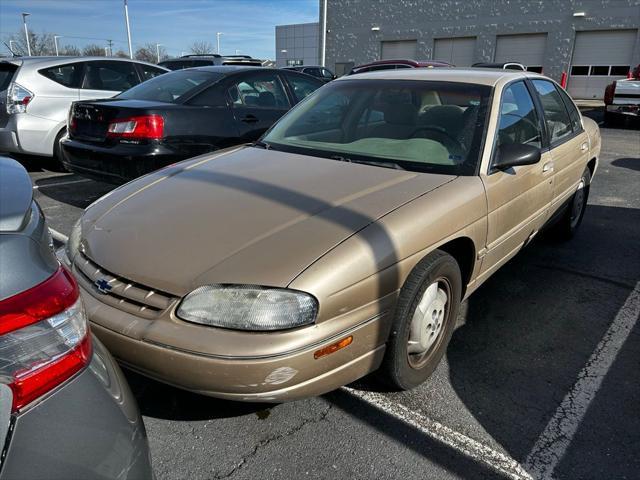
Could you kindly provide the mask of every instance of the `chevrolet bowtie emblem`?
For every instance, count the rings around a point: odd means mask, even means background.
[[[109,282],[104,279],[99,279],[94,282],[94,284],[100,293],[104,294],[108,294],[112,288],[112,287],[109,283]]]

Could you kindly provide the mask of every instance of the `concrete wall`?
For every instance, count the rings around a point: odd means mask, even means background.
[[[287,59],[293,59],[302,60],[304,65],[319,65],[319,23],[308,23],[306,24],[297,24],[276,26],[276,67],[282,67],[287,66]]]
[[[640,0],[390,0],[328,0],[326,67],[335,69],[335,63],[350,62],[358,64],[380,59],[381,41],[417,39],[417,60],[432,59],[435,38],[475,36],[477,40],[474,54],[476,62],[493,60],[497,35],[524,33],[548,33],[545,55],[544,73],[559,81],[562,71],[568,71],[572,56],[575,32],[581,30],[596,30],[640,28]],[[634,44],[633,65],[640,63],[640,33]],[[585,12],[585,17],[573,17],[574,12]],[[320,2],[320,21],[322,24],[322,0]],[[380,31],[372,31],[371,27],[379,27]]]

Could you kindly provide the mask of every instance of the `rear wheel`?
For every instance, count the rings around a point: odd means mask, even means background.
[[[452,334],[460,305],[462,286],[460,269],[456,261],[447,253],[437,250],[421,261],[412,272],[402,288],[396,309],[394,321],[381,371],[384,380],[394,388],[403,389],[411,389],[424,382],[434,371],[444,354]]]
[[[61,139],[66,135],[66,127],[59,132],[54,141],[53,150],[53,157],[50,162],[48,162],[47,168],[53,171],[60,172],[67,172],[68,170],[63,163],[63,155],[62,149],[60,143]]]
[[[585,169],[580,180],[577,188],[573,196],[570,201],[566,211],[562,216],[554,228],[554,232],[559,239],[564,240],[570,239],[574,236],[582,221],[585,212],[588,199],[591,177],[589,169]]]

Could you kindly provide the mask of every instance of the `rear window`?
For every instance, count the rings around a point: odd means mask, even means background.
[[[18,67],[12,64],[6,63],[0,63],[0,91],[6,90],[11,82],[14,75],[18,68]]]
[[[206,82],[218,80],[224,76],[219,73],[199,71],[200,70],[183,70],[176,71],[155,77],[117,96],[120,99],[129,99],[153,101],[157,101],[169,103],[178,103],[183,96],[187,96],[200,85]]]
[[[79,88],[82,68],[82,63],[79,62],[51,67],[39,70],[39,73],[49,79],[59,84],[69,88]]]

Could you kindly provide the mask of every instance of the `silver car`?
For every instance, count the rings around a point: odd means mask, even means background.
[[[67,115],[72,101],[108,98],[169,70],[152,64],[125,59],[101,57],[15,57],[0,60],[0,151],[12,153],[51,157],[60,160],[59,140],[65,135]]]

